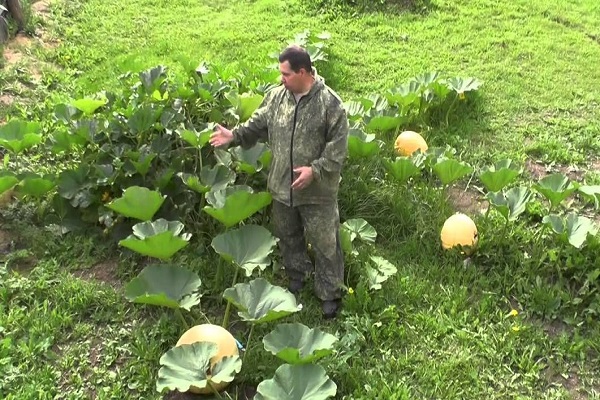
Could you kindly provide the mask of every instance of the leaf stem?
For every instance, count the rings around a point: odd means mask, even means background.
[[[231,302],[232,301],[228,300],[222,325],[223,328],[227,329],[227,327],[229,323],[229,318],[231,310]],[[233,282],[231,286],[235,286],[239,272],[241,268],[236,266],[236,269],[234,275]]]
[[[251,326],[250,331],[248,336],[246,345],[246,349],[243,356],[242,357],[242,364],[244,361],[246,356],[250,349],[250,344],[253,334],[256,323],[252,323]]]
[[[208,380],[207,383],[210,388],[214,393],[217,397],[219,399],[223,399],[223,397],[216,389],[210,380]]]
[[[449,107],[447,112],[446,115],[446,126],[449,126],[449,116],[451,111],[457,100],[459,95],[457,93],[454,99]]]
[[[175,311],[175,312],[178,316],[182,322],[186,330],[189,329],[189,325],[187,321],[185,319],[182,313],[181,312],[180,308],[176,308]]]

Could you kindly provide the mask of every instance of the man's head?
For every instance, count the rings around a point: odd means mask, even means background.
[[[279,67],[281,75],[281,82],[287,89],[295,93],[301,93],[309,89],[313,81],[312,70],[312,63],[309,55],[307,51],[301,47],[296,45],[290,45],[279,55]]]

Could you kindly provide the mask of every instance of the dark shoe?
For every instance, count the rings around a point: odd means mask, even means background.
[[[296,294],[300,292],[302,290],[303,286],[303,282],[299,280],[290,280],[288,287],[288,289],[291,293]]]
[[[323,301],[322,303],[322,307],[323,317],[326,319],[331,319],[336,317],[341,307],[341,301],[339,300],[329,300],[327,301]]]

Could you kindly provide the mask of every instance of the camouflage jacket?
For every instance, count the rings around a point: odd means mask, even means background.
[[[273,156],[268,175],[268,188],[274,199],[288,205],[319,204],[336,201],[341,177],[341,171],[347,155],[347,144],[349,128],[347,117],[341,100],[336,93],[325,84],[322,78],[314,70],[315,82],[310,91],[296,103],[295,96],[282,85],[267,92],[261,104],[249,119],[232,130],[234,137],[233,146],[240,145],[244,148],[250,148],[259,141],[268,141]],[[313,181],[304,189],[292,190],[291,186],[295,175],[292,169],[301,166],[311,166],[313,171]]]

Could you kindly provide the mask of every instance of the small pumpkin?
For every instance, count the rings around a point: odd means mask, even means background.
[[[427,152],[428,146],[425,140],[419,133],[412,131],[403,131],[396,139],[394,145],[395,149],[397,153],[403,156],[411,156],[415,151],[419,150],[423,152]]]
[[[220,326],[211,324],[200,324],[189,329],[181,336],[176,345],[177,346],[199,342],[212,342],[216,344],[218,348],[217,354],[210,359],[210,371],[223,357],[239,355],[239,352],[236,340],[230,332]],[[213,393],[209,387],[201,388],[190,386],[190,392],[198,394],[209,394]],[[222,391],[230,383],[224,382],[222,383],[213,385],[217,391]]]
[[[478,242],[478,230],[473,220],[468,216],[462,213],[458,212],[448,218],[445,222],[441,230],[441,238],[442,246],[445,250],[458,246],[462,246],[464,252],[468,255],[472,254]]]

